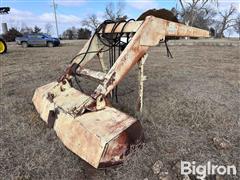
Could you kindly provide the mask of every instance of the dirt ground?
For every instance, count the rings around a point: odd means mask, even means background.
[[[195,161],[199,164],[205,164],[209,161],[221,165],[235,165],[240,170],[240,127],[239,112],[240,98],[239,93],[240,60],[239,47],[197,46],[170,46],[174,59],[166,58],[166,51],[164,47],[155,47],[150,50],[148,59],[145,65],[145,74],[148,78],[145,82],[144,107],[144,112],[142,116],[135,112],[137,93],[137,69],[132,70],[130,74],[119,86],[119,103],[114,105],[120,109],[140,119],[145,133],[145,141],[143,147],[130,155],[123,165],[105,169],[95,169],[65,148],[52,129],[47,128],[34,109],[31,99],[36,88],[55,80],[60,76],[69,61],[82,48],[82,43],[75,43],[53,48],[30,48],[24,49],[15,45],[9,45],[9,53],[2,56],[0,61],[1,83],[1,89],[0,104],[1,108],[0,143],[0,179],[86,179],[90,180],[103,179],[159,179],[158,175],[153,175],[152,166],[158,160],[162,160],[164,167],[160,170],[163,172],[168,171],[173,179],[180,179],[177,164],[182,160]],[[217,137],[221,138],[228,144],[228,148],[220,148],[212,140]],[[94,85],[83,79],[83,88]],[[240,179],[240,171],[238,171],[238,175],[233,177],[226,177],[226,179]],[[91,65],[98,65],[97,61]]]

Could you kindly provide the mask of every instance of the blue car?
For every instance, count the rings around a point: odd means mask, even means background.
[[[15,40],[17,44],[22,45],[23,48],[26,48],[30,46],[41,46],[50,47],[59,46],[60,44],[60,40],[58,38],[54,38],[49,35],[45,34],[27,34],[29,35],[25,35],[22,37],[17,37]]]

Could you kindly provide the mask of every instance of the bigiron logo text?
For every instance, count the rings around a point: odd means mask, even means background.
[[[196,175],[196,178],[200,180],[205,180],[205,178],[209,175],[235,175],[237,174],[237,170],[235,165],[226,166],[220,165],[215,165],[210,162],[210,161],[205,165],[196,165],[196,163],[195,161],[191,162],[185,161],[181,161],[181,175]]]

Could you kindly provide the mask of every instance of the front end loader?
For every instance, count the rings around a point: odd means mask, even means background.
[[[143,140],[143,130],[140,121],[129,115],[111,106],[109,99],[114,94],[114,90],[121,81],[135,65],[146,60],[147,56],[147,52],[149,48],[157,45],[167,37],[209,37],[209,32],[207,31],[162,19],[151,16],[147,16],[145,20],[137,21],[124,21],[114,22],[108,21],[101,25],[79,53],[73,59],[66,69],[62,76],[56,81],[43,86],[36,89],[33,98],[33,102],[41,118],[51,127],[55,130],[57,135],[66,147],[91,165],[96,168],[109,166],[123,162],[131,147],[140,144]],[[99,84],[93,92],[87,94],[73,86],[73,81],[76,76],[82,76],[87,77],[92,80],[96,80]],[[103,59],[103,53],[110,52],[114,47],[119,47],[119,56],[111,61],[110,69],[107,69]],[[85,65],[92,60],[96,55],[102,66],[102,71],[96,71],[85,68]],[[126,35],[128,42],[123,45],[121,38],[122,35]],[[108,56],[115,56],[114,51]]]

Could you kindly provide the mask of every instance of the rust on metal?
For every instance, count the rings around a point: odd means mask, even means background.
[[[144,21],[136,21],[134,22],[129,22],[125,27],[123,32],[137,32],[137,31]],[[107,33],[111,33],[114,26],[114,23],[110,24],[109,24],[105,27],[104,32]],[[125,24],[126,23],[122,23],[115,29],[114,33],[120,33],[122,31],[123,27]],[[101,34],[104,31],[100,31]]]
[[[83,68],[85,69],[80,70],[79,72],[79,69],[77,73],[85,77],[95,80],[100,82],[104,80],[106,73],[100,71],[96,71],[89,69]]]
[[[116,86],[125,76],[129,71],[143,56],[146,53],[150,46],[154,46],[158,44],[160,40],[164,39],[166,35],[167,36],[180,36],[203,37],[209,37],[209,32],[207,31],[191,27],[177,23],[168,21],[163,19],[156,18],[152,16],[148,16],[139,28],[128,45],[121,54],[115,63],[112,67],[107,74],[103,83],[103,85],[99,85],[92,96],[95,97],[103,93],[106,95],[113,90]],[[115,74],[115,78],[113,82],[109,83],[113,73]],[[137,27],[140,24],[136,24]]]
[[[58,82],[53,82],[36,89],[33,98],[33,103],[41,118],[51,127],[55,130],[57,135],[66,147],[83,159],[96,168],[121,163],[129,152],[131,146],[139,144],[143,139],[143,131],[140,122],[136,119],[112,107],[108,99],[108,95],[137,63],[142,59],[147,52],[149,48],[158,44],[160,40],[164,40],[166,36],[176,36],[209,37],[208,31],[186,26],[178,23],[169,21],[151,16],[147,16],[144,21],[129,22],[125,27],[125,23],[120,23],[117,27],[114,32],[112,31],[114,24],[107,24],[105,28],[99,32],[101,33],[120,33],[133,32],[131,40],[108,72],[97,72],[83,67],[96,56],[99,56],[103,71],[107,71],[103,59],[102,50],[106,48],[99,38],[95,35],[89,40],[68,67],[63,75]],[[72,87],[71,79],[78,74],[100,81],[98,87],[90,94],[86,94]],[[142,102],[143,88],[143,67],[141,67],[140,77],[141,75],[140,96]],[[93,53],[86,54],[87,50]]]
[[[68,90],[66,95],[70,100],[64,99],[60,105],[59,99],[54,101],[53,103],[47,99],[47,95],[45,89],[54,88],[55,84],[51,83],[37,89],[34,95],[33,101],[35,106],[41,117],[47,124],[48,121],[49,107],[54,107],[59,111],[53,127],[59,137],[65,145],[68,148],[93,166],[97,168],[101,163],[106,164],[110,161],[113,162],[119,160],[124,156],[128,146],[131,145],[126,141],[124,141],[124,138],[127,139],[128,137],[123,137],[124,131],[138,121],[137,120],[114,108],[106,106],[104,109],[97,111],[84,113],[83,115],[75,117],[69,110],[73,107],[72,99],[77,98],[81,101],[80,97],[86,100],[85,96],[73,93],[72,90]],[[68,103],[71,103],[71,105],[67,106]],[[105,154],[103,154],[105,150]]]

